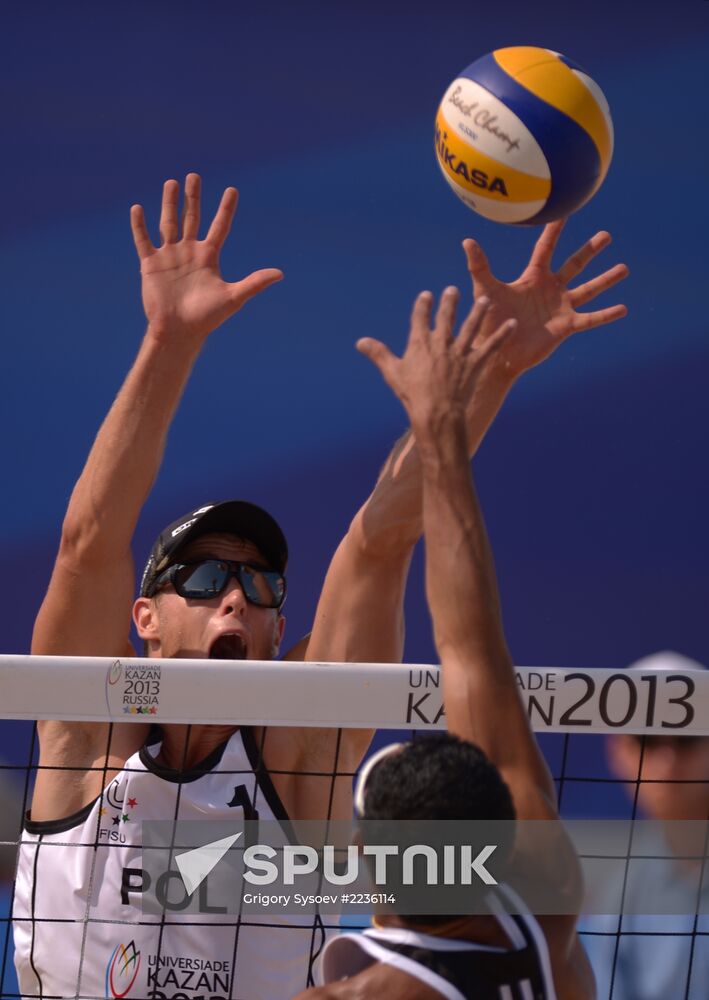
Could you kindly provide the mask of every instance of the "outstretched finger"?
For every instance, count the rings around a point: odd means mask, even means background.
[[[601,275],[569,291],[569,300],[574,308],[584,305],[615,285],[629,275],[629,270],[626,264],[618,264]]]
[[[480,348],[475,353],[475,359],[478,364],[483,361],[491,354],[495,353],[500,347],[514,332],[518,325],[518,321],[513,318],[505,321],[488,337]]]
[[[457,341],[459,352],[464,355],[468,353],[479,330],[483,319],[489,307],[490,303],[488,297],[481,297],[476,302],[461,326]]]
[[[471,239],[467,239],[463,241],[463,247],[466,257],[468,270],[472,277],[474,282],[484,283],[493,277],[490,268],[487,258],[484,252],[477,242]]]
[[[560,236],[565,224],[565,218],[546,225],[536,242],[530,257],[529,266],[545,268],[550,269],[552,257]]]
[[[241,280],[230,285],[232,301],[237,309],[271,285],[283,279],[283,272],[278,269],[268,268],[258,270]]]
[[[581,273],[591,260],[611,243],[612,239],[610,234],[604,230],[597,233],[578,250],[568,258],[557,272],[557,277],[566,285]]]
[[[571,333],[576,333],[595,328],[599,326],[608,324],[626,316],[628,311],[626,305],[618,305],[589,313],[576,313]]]
[[[191,173],[186,176],[184,191],[184,204],[182,234],[184,239],[194,240],[198,239],[200,220],[200,205],[201,179],[197,173]]]
[[[235,188],[229,187],[224,192],[218,209],[207,233],[206,242],[212,244],[218,251],[222,247],[229,233],[234,216],[238,200],[238,193]]]
[[[418,340],[427,340],[430,332],[431,324],[431,317],[433,302],[433,294],[429,291],[422,291],[416,298],[412,308],[410,326],[409,343]]]
[[[178,241],[178,213],[179,185],[176,180],[169,180],[164,183],[159,230],[162,238],[163,244],[174,243]]]
[[[389,383],[389,375],[392,364],[395,364],[398,359],[384,343],[373,338],[367,337],[359,339],[355,345],[357,351],[366,357],[378,368],[388,385]]]
[[[436,315],[434,331],[434,341],[441,345],[451,343],[453,336],[453,332],[459,295],[458,289],[454,286],[448,286],[442,293]]]
[[[130,220],[132,233],[135,246],[140,260],[142,260],[155,252],[155,248],[152,242],[147,229],[144,213],[142,206],[136,204],[131,207],[130,214]]]

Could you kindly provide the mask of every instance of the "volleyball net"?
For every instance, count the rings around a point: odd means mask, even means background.
[[[378,730],[369,754],[390,742],[421,738],[446,726],[439,668],[429,665],[284,663],[109,658],[0,656],[0,723],[10,735],[11,757],[1,764],[4,821],[0,837],[4,861],[5,901],[0,930],[0,996],[17,998],[10,917],[12,904],[34,975],[32,993],[46,997],[104,997],[157,1000],[286,996],[275,984],[289,982],[293,995],[311,982],[312,968],[327,935],[370,925],[361,915],[336,917],[327,913],[255,916],[240,900],[207,899],[193,880],[194,908],[170,904],[169,886],[156,913],[134,907],[161,879],[151,876],[126,832],[135,828],[142,805],[101,758],[93,764],[103,780],[98,801],[64,823],[39,831],[23,825],[39,770],[37,733],[32,720],[105,723],[110,741],[118,724],[241,726],[248,765],[217,755],[209,768],[210,781],[221,780],[246,818],[283,820],[269,774],[264,774],[264,747],[245,735],[258,726]],[[644,1000],[642,977],[672,976],[665,996],[688,1000],[709,997],[709,771],[705,769],[709,739],[709,670],[575,670],[518,667],[518,686],[555,782],[561,816],[568,821],[607,819],[630,822],[630,833],[616,869],[622,906],[605,913],[601,905],[580,919],[581,939],[591,958],[601,1000]],[[661,811],[699,826],[700,849],[687,858],[675,845],[658,850],[667,887],[688,883],[680,908],[643,911],[642,880],[634,879],[633,821]],[[196,772],[188,770],[180,779],[163,771],[167,806],[152,810],[168,824],[171,857],[179,856],[183,822],[210,817],[210,789],[198,787]],[[333,733],[332,768],[292,774],[325,783],[330,789],[327,819],[332,819],[337,795],[357,777],[341,758],[339,738]],[[53,899],[50,883],[55,868],[76,869],[73,898]],[[49,946],[55,963],[70,970],[71,988],[51,986],[62,979],[43,972]],[[227,827],[210,836],[211,848],[230,840]],[[120,884],[111,882],[109,858],[119,858]],[[48,925],[52,931],[43,955],[41,942]],[[53,770],[77,771],[54,762]]]

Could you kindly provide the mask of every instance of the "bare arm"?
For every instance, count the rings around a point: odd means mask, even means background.
[[[198,241],[200,186],[197,174],[187,177],[182,239],[178,239],[178,183],[172,180],[165,183],[160,226],[163,244],[159,250],[152,245],[140,206],[134,206],[131,213],[133,233],[140,258],[148,328],[135,362],[99,432],[72,495],[64,521],[59,554],[51,583],[35,625],[32,652],[116,655],[126,651],[134,582],[134,569],[129,546],[141,510],[159,468],[170,423],[194,363],[209,333],[252,297],[281,276],[277,270],[259,271],[232,285],[221,280],[217,259],[233,218],[238,193],[228,188],[205,241]]]
[[[330,563],[315,616],[312,634],[289,651],[286,658],[310,661],[355,662],[402,662],[404,643],[404,595],[412,553],[422,531],[422,487],[421,464],[413,435],[408,431],[394,444],[371,494],[358,511]],[[307,804],[295,807],[301,815],[323,815],[328,812],[342,819],[351,815],[351,774],[357,770],[375,734],[370,730],[269,730],[269,759],[277,768],[291,768],[294,748],[298,747],[300,770],[331,771],[334,767],[345,776],[335,782],[332,798],[330,779],[315,778],[300,780]],[[466,401],[467,448],[473,455],[515,379],[508,367],[502,364],[472,388]]]
[[[136,522],[161,462],[167,431],[197,352],[173,350],[149,328],[136,360],[98,434],[81,475],[72,494],[63,525],[60,547],[49,588],[34,627],[32,650],[35,654],[120,655],[127,649],[135,576],[130,544]]]
[[[422,533],[422,477],[418,446],[409,431],[395,445],[369,498],[358,511],[331,562],[317,610],[312,634],[304,655],[302,644],[290,656],[322,661],[400,662],[404,636],[403,597],[413,547]],[[564,223],[547,225],[535,245],[528,264],[518,279],[508,285],[495,278],[480,247],[469,239],[464,245],[476,297],[486,296],[490,304],[475,333],[476,345],[482,345],[502,320],[516,319],[519,333],[498,346],[496,364],[481,368],[475,380],[465,386],[461,402],[465,416],[465,447],[469,456],[473,456],[518,376],[546,358],[571,334],[614,321],[626,313],[622,304],[586,314],[576,310],[627,276],[627,266],[620,264],[573,290],[567,286],[610,242],[609,233],[598,233],[577,251],[555,273],[551,266],[552,255]],[[350,730],[344,734],[340,747],[354,770],[367,748],[372,733]],[[330,746],[323,733],[310,734],[315,747]]]
[[[308,661],[365,662],[400,662],[404,638],[403,597],[412,552],[422,533],[423,519],[421,462],[417,444],[410,430],[395,443],[387,458],[372,492],[357,512],[331,561],[320,598],[306,655]],[[502,365],[481,378],[465,401],[465,447],[470,457],[474,455],[516,378],[508,366]]]
[[[130,651],[129,632],[135,575],[130,543],[142,507],[159,468],[170,423],[194,363],[209,333],[254,295],[282,276],[278,270],[263,270],[232,284],[223,281],[219,272],[219,253],[228,233],[238,197],[234,188],[227,189],[205,240],[199,242],[200,180],[194,173],[186,181],[182,236],[178,228],[178,182],[169,180],[164,186],[160,230],[163,245],[157,250],[150,240],[140,206],[131,210],[132,231],[141,262],[143,297],[148,325],[138,356],[99,432],[72,495],[63,525],[60,546],[49,587],[35,624],[31,651],[36,654],[123,655]],[[43,764],[50,753],[76,765],[107,754],[108,726],[46,723],[41,726]],[[145,737],[141,726],[114,726],[110,763],[125,759]],[[33,809],[41,795],[46,773],[40,773]],[[73,810],[64,802],[65,813]]]
[[[455,290],[445,290],[433,334],[429,334],[431,295],[420,295],[414,310],[410,343],[402,360],[396,359],[383,345],[367,340],[358,345],[374,360],[409,412],[423,473],[423,512],[426,546],[426,585],[436,644],[443,666],[444,697],[449,730],[478,744],[498,766],[511,785],[519,785],[522,794],[531,780],[538,793],[553,797],[553,786],[529,725],[518,690],[504,635],[492,558],[469,467],[464,418],[464,392],[484,362],[499,365],[504,341],[510,339],[516,324],[512,320],[477,352],[472,345],[488,304],[478,305],[465,322],[458,340],[450,341],[456,298]]]
[[[426,584],[436,643],[442,665],[444,703],[450,732],[477,744],[496,765],[510,788],[519,819],[557,819],[554,786],[526,716],[503,631],[493,560],[470,473],[466,444],[463,400],[467,382],[476,379],[483,366],[496,366],[505,353],[505,346],[517,333],[514,320],[488,337],[477,351],[473,346],[487,305],[483,300],[466,320],[456,341],[452,339],[456,294],[449,288],[443,295],[434,330],[430,331],[431,296],[425,293],[416,302],[409,345],[402,359],[395,358],[382,343],[366,340],[357,346],[374,361],[409,413],[423,469],[423,513],[426,548]],[[543,919],[560,996],[577,998],[593,996],[593,979],[575,933],[574,916]],[[538,869],[547,865],[550,880],[563,871],[563,887],[575,902],[578,892],[578,862],[561,829],[553,858],[547,853],[533,858]]]
[[[322,592],[307,653],[308,660],[363,661],[395,661],[400,658],[403,639],[402,600],[412,550],[423,529],[421,464],[417,444],[408,431],[395,445],[373,491],[358,512],[332,561]],[[572,290],[568,286],[611,241],[609,233],[598,232],[553,272],[552,256],[563,228],[563,222],[546,225],[521,276],[507,285],[495,278],[479,245],[467,239],[464,246],[476,298],[485,297],[490,303],[476,330],[475,344],[480,347],[503,320],[514,319],[518,326],[518,334],[499,345],[494,365],[481,368],[475,380],[466,385],[461,400],[464,416],[466,454],[473,456],[518,376],[551,355],[568,336],[612,322],[626,314],[625,306],[617,305],[588,313],[576,311],[628,276],[627,266],[619,264]]]

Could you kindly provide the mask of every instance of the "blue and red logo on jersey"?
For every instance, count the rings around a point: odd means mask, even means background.
[[[106,978],[105,997],[117,1000],[126,997],[136,980],[140,966],[141,952],[136,950],[134,941],[130,941],[127,945],[118,944],[114,950],[108,962],[106,970]]]

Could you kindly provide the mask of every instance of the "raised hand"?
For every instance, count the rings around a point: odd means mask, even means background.
[[[404,405],[415,433],[419,429],[435,430],[435,425],[451,418],[459,420],[462,432],[465,409],[474,389],[474,385],[485,369],[503,350],[517,324],[515,319],[507,320],[490,336],[483,341],[479,341],[481,326],[489,312],[490,302],[480,297],[462,324],[457,339],[453,335],[458,295],[457,289],[449,286],[442,295],[432,329],[431,322],[433,298],[430,292],[422,292],[415,301],[411,318],[411,327],[406,350],[400,359],[381,342],[372,338],[361,338],[355,346],[377,366],[386,382]]]
[[[576,311],[625,278],[630,272],[625,264],[618,264],[598,276],[572,289],[568,286],[611,241],[610,233],[600,231],[567,259],[558,271],[551,271],[552,256],[564,224],[561,220],[546,226],[536,243],[527,267],[516,281],[506,284],[494,277],[484,253],[475,240],[467,239],[463,244],[472,278],[475,298],[486,297],[490,304],[478,335],[481,341],[492,334],[502,320],[515,318],[519,326],[518,335],[508,340],[503,351],[510,375],[516,376],[544,360],[568,337],[575,333],[610,323],[626,315],[625,305],[616,305],[595,311],[584,313]]]
[[[257,270],[240,281],[230,283],[223,280],[219,267],[219,255],[230,230],[239,195],[234,187],[227,188],[204,240],[198,238],[200,219],[200,177],[192,172],[186,176],[181,236],[178,215],[179,185],[175,180],[165,181],[160,222],[161,247],[156,248],[150,239],[142,207],[135,204],[131,209],[131,225],[135,244],[141,264],[143,304],[150,328],[159,336],[182,338],[199,343],[213,330],[237,311],[252,297],[283,277],[282,272],[276,269]]]

